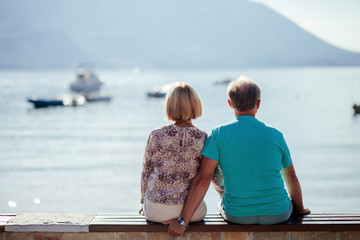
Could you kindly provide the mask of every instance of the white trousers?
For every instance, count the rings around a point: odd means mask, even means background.
[[[179,217],[183,207],[183,205],[171,205],[156,203],[151,201],[147,199],[145,199],[144,206],[144,213],[147,220],[160,223],[171,219],[177,218]],[[205,216],[207,212],[207,208],[205,203],[203,199],[202,201],[192,217],[190,221],[191,222],[202,221]]]

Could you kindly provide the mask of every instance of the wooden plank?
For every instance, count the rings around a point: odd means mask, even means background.
[[[5,230],[5,226],[10,220],[16,216],[15,214],[3,214],[1,215],[0,216],[0,232],[4,232]]]
[[[144,216],[137,213],[97,213],[96,216],[110,216],[108,217],[115,216],[120,216],[135,217],[144,217]]]
[[[310,218],[312,217],[302,218],[293,218],[289,221],[298,221],[307,222],[318,221],[316,222],[323,221],[360,221],[360,216],[352,216],[350,217],[324,217],[322,218],[318,217],[314,218],[316,217]],[[94,222],[98,222],[105,221],[103,222],[112,221],[116,221],[123,222],[127,221],[131,222],[140,221],[146,222],[146,220],[144,217],[138,218],[118,217],[114,217],[108,218],[104,217],[100,218],[94,217],[96,218],[92,221]],[[208,222],[225,221],[221,218],[207,218],[207,216],[203,221]]]
[[[356,221],[360,221],[360,217],[339,218],[333,218],[327,217],[329,218],[314,218],[294,219],[294,218],[288,221],[291,222],[296,222],[294,221],[301,222],[325,222],[332,221],[330,222]],[[132,218],[96,218],[91,222],[104,222],[115,221],[122,222],[148,222],[143,218],[134,219]],[[223,222],[225,221],[221,218],[205,218],[204,221],[200,221],[203,222]]]
[[[318,221],[360,221],[360,217],[352,216],[350,217],[315,217],[297,218],[293,218],[289,220],[292,221],[301,221],[305,222]],[[131,222],[136,221],[146,221],[144,217],[138,218],[130,218],[124,217],[118,218],[120,217],[115,217],[107,218],[103,217],[101,218],[96,218],[92,221],[94,222],[103,221],[123,221],[121,222],[127,221]],[[222,218],[205,218],[204,221],[209,222],[224,221]]]
[[[274,231],[360,231],[360,223],[356,224],[330,224],[319,223],[307,224],[294,224],[288,225],[284,224],[276,225],[247,225],[229,224],[225,222],[213,224],[206,223],[204,224],[191,224],[188,231],[193,232],[229,232],[251,232]],[[90,232],[105,232],[109,231],[122,232],[129,232],[133,231],[140,232],[160,232],[167,231],[167,226],[160,224],[132,224],[96,225],[91,224],[89,228]]]
[[[114,219],[93,219],[92,222],[148,222],[144,219],[116,219],[112,218]]]
[[[331,216],[360,216],[360,212],[356,213],[342,213],[344,214],[337,213],[333,213],[319,214],[313,213],[305,215],[299,215],[304,217],[309,216],[317,216],[321,217],[322,216],[326,217]]]
[[[146,218],[142,215],[136,215],[132,216],[126,215],[107,215],[109,216],[103,215],[95,215],[95,218],[128,218],[137,219]]]
[[[344,225],[322,224],[319,225],[315,224],[307,225],[299,224],[288,226],[290,225],[242,225],[221,223],[217,225],[210,225],[206,224],[196,225],[190,225],[187,231],[192,232],[261,232],[284,231],[288,232],[293,231],[360,231],[360,225],[350,225],[342,226]],[[152,225],[148,224],[140,227],[135,225],[90,225],[89,232],[166,232],[168,227],[161,224],[154,224]]]
[[[316,216],[314,215],[323,216],[360,216],[360,212],[352,212],[348,213],[313,213],[303,216]],[[108,216],[125,217],[144,217],[144,216],[137,213],[99,213],[95,215],[98,216]],[[209,213],[205,216],[208,217],[218,217],[221,215],[218,213]]]
[[[295,218],[304,218],[302,219],[311,218],[348,218],[346,217],[353,218],[360,218],[360,213],[355,213],[353,214],[313,214],[302,216],[298,216]],[[95,219],[99,219],[103,218],[107,219],[112,218],[118,219],[116,218],[133,219],[143,219],[144,217],[143,215],[133,214],[135,215],[130,215],[116,214],[118,215],[113,214],[109,215],[109,214],[104,215],[106,214],[99,215],[99,214],[95,216]],[[218,214],[209,214],[207,215],[206,215],[205,219],[211,219],[215,218],[216,219],[222,219],[222,217]]]
[[[0,221],[9,221],[15,216],[0,216]]]
[[[303,219],[325,219],[329,218],[336,219],[359,219],[360,217],[360,213],[358,216],[352,215],[354,216],[323,216],[315,215],[307,216],[301,217],[303,216],[294,217],[292,218]]]
[[[360,213],[315,213],[310,215],[300,216],[294,216],[288,221],[284,223],[273,225],[244,225],[228,223],[218,214],[207,214],[203,221],[190,224],[188,231],[193,232],[224,232],[228,231],[233,232],[252,232],[275,231],[360,231]],[[91,223],[89,229],[93,232],[103,232],[112,231],[129,232],[133,231],[140,232],[167,232],[167,226],[157,223],[146,221],[144,216],[136,214],[98,214]]]
[[[295,217],[293,218],[300,219],[360,219],[360,215],[358,216],[325,216],[327,217],[323,216],[315,216],[299,217]]]
[[[340,221],[338,222],[343,221],[360,221],[360,218],[313,218],[309,219],[293,219],[288,221],[302,221],[306,222],[317,221]]]

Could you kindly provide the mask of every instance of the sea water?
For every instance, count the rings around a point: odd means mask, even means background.
[[[164,113],[164,99],[150,99],[145,93],[155,85],[179,81],[188,82],[197,90],[203,102],[203,116],[193,122],[206,132],[215,126],[233,119],[234,114],[227,104],[226,84],[213,84],[217,81],[245,75],[256,81],[262,90],[261,103],[257,118],[283,132],[290,149],[297,174],[301,183],[305,205],[315,212],[348,212],[359,211],[360,187],[360,116],[354,115],[352,105],[360,102],[360,68],[352,67],[322,68],[261,68],[218,70],[137,70],[126,69],[118,70],[97,69],[97,73],[106,80],[104,91],[114,98],[109,102],[88,103],[78,107],[55,107],[35,110],[25,99],[34,96],[52,96],[69,92],[69,84],[76,77],[73,70],[0,70],[0,213],[35,212],[112,212],[135,213],[140,209],[140,178],[144,148],[149,132],[154,128],[169,124]],[[215,212],[219,198],[211,186],[205,198],[209,212]]]

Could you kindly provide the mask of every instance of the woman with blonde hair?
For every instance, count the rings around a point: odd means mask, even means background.
[[[141,180],[141,203],[144,205],[142,209],[147,220],[156,222],[160,222],[179,217],[184,204],[192,181],[199,169],[202,157],[201,153],[205,139],[207,134],[203,131],[193,125],[192,120],[201,116],[202,112],[202,106],[200,98],[194,89],[189,84],[178,82],[173,84],[166,96],[166,104],[165,108],[168,119],[173,121],[174,123],[154,130],[150,133],[145,150]],[[199,221],[203,219],[207,211],[205,202],[203,200],[190,221]]]

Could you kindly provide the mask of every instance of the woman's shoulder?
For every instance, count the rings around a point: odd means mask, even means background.
[[[194,137],[199,138],[205,138],[207,135],[207,133],[203,130],[197,127],[191,127],[193,128],[189,128],[189,130],[192,134]]]
[[[192,135],[199,138],[206,137],[207,133],[201,129],[195,126],[196,127],[179,127],[173,124],[169,125],[168,125],[161,127],[156,128],[151,131],[150,135],[153,136],[160,136],[167,135],[174,136],[179,132],[186,131],[190,133]]]
[[[161,135],[160,136],[169,133],[167,132],[172,132],[176,130],[171,126],[173,125],[167,125],[165,126],[155,128],[150,132],[150,136],[157,136]]]

